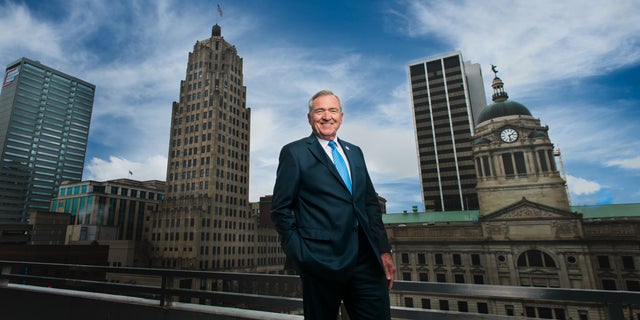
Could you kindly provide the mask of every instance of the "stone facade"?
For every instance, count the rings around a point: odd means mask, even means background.
[[[387,231],[392,243],[397,270],[396,278],[400,280],[504,285],[640,291],[640,219],[583,219],[581,213],[565,211],[524,199],[491,214],[479,217],[478,221],[401,224],[386,224]],[[585,319],[580,317],[587,315],[587,319],[605,319],[603,311],[599,306],[571,306],[503,300],[472,300],[457,296],[437,297],[407,293],[400,295],[392,295],[394,305],[440,309],[445,301],[447,309],[459,311],[457,306],[468,306],[468,312],[484,312],[505,315],[540,315],[550,312],[559,318],[561,314],[567,319]]]

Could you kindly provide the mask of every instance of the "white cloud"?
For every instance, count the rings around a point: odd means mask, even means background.
[[[634,158],[620,159],[614,159],[607,162],[608,167],[609,166],[618,166],[622,168],[629,169],[640,169],[640,156]]]
[[[594,194],[601,190],[602,186],[598,183],[594,181],[590,181],[582,178],[576,177],[567,174],[567,183],[569,187],[571,193],[577,195],[583,195]]]
[[[552,100],[549,104],[540,106],[536,109],[530,109],[535,116],[540,117],[543,124],[549,125],[549,134],[552,142],[561,150],[563,159],[568,173],[578,163],[600,166],[623,166],[630,169],[638,163],[638,150],[640,150],[640,140],[637,131],[637,118],[629,117],[629,108],[619,105],[614,108],[610,105],[601,106],[570,101],[566,103],[560,103]]]
[[[339,135],[348,141],[359,145],[363,151],[367,165],[371,175],[395,177],[397,179],[412,177],[416,177],[418,175],[415,137],[410,127],[409,130],[399,128],[390,123],[386,126],[376,123],[369,122],[365,119],[345,119],[340,131]]]
[[[157,180],[164,181],[166,174],[166,165],[167,161],[166,157],[157,155],[148,158],[141,162],[135,162],[122,158],[112,156],[107,160],[96,158],[92,158],[85,168],[83,179],[88,180],[103,181],[128,177],[130,172],[134,174],[130,176],[133,179],[142,181],[149,180]]]
[[[1,56],[6,59],[4,62],[8,63],[24,56],[31,57],[34,59],[60,60],[64,55],[60,40],[62,36],[55,27],[49,24],[32,17],[27,7],[10,2],[5,2],[0,5],[0,39],[0,47],[2,50]]]
[[[566,1],[543,0],[537,1],[411,1],[406,14],[409,18],[405,25],[406,31],[416,37],[435,36],[461,50],[465,58],[483,63],[483,69],[488,70],[489,64],[497,64],[501,76],[508,84],[511,92],[533,92],[546,85],[551,81],[606,73],[621,66],[637,63],[640,59],[638,37],[640,26],[635,20],[640,11],[640,2],[631,0],[610,2],[585,2],[580,0]],[[485,71],[485,81],[490,81],[493,75]]]

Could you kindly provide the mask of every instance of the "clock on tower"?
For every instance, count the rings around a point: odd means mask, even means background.
[[[501,131],[500,136],[501,140],[505,142],[510,143],[515,142],[518,138],[518,133],[515,129],[511,128],[506,128]]]

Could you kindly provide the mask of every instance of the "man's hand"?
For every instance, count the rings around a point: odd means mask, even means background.
[[[390,253],[386,252],[381,255],[381,258],[386,278],[389,282],[388,290],[389,289],[390,291],[393,285],[395,270],[395,266],[393,260],[393,259]]]

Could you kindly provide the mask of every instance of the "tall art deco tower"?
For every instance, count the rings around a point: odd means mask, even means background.
[[[205,40],[197,41],[188,57],[185,79],[181,81],[179,101],[173,103],[167,171],[167,187],[166,198],[159,213],[152,222],[151,238],[153,245],[152,257],[154,266],[190,269],[217,269],[250,270],[256,265],[254,245],[255,220],[251,216],[248,200],[250,124],[250,110],[246,105],[246,89],[243,83],[243,61],[236,49],[221,36],[221,27],[217,24],[212,27],[211,37]]]

